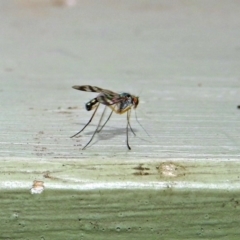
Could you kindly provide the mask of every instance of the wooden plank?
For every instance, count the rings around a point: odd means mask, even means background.
[[[239,69],[240,58],[238,53],[240,34],[239,4],[234,1],[214,0],[207,3],[202,1],[112,1],[104,0],[99,3],[90,0],[77,2],[40,0],[8,1],[0,2],[1,55],[0,68],[0,181],[1,200],[0,235],[3,239],[38,239],[135,239],[214,239],[237,239],[239,218],[238,210],[239,202],[240,112],[238,108],[240,92]],[[69,138],[86,124],[92,113],[85,110],[85,103],[97,95],[73,90],[71,86],[87,84],[120,92],[127,92],[139,96],[140,102],[136,112],[140,122],[147,132],[137,123],[133,110],[130,122],[137,136],[129,135],[131,151],[126,148],[126,115],[114,115],[85,151],[81,150],[93,134],[103,109],[99,109],[90,126],[77,138]]]

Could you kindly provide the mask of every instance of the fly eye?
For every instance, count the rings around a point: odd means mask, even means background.
[[[134,98],[133,97],[133,102],[135,105],[136,108],[139,102],[138,97]]]

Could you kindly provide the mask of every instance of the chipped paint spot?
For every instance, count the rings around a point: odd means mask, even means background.
[[[44,182],[42,181],[37,181],[36,179],[33,183],[31,190],[31,194],[41,194],[43,192],[44,188]]]
[[[185,175],[185,169],[184,167],[177,164],[175,164],[170,162],[167,162],[160,164],[157,168],[161,176],[162,175],[164,177],[176,177],[180,176]]]

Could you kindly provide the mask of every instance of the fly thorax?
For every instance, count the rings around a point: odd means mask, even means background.
[[[123,110],[132,105],[133,104],[133,100],[131,95],[127,93],[122,93],[121,96],[122,97],[124,98],[124,102],[123,100],[120,104],[120,109]]]

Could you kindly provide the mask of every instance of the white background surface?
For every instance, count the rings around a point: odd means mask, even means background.
[[[193,161],[214,162],[216,167],[220,161],[238,161],[240,153],[240,110],[236,109],[240,102],[240,42],[240,19],[239,15],[240,5],[238,1],[133,1],[72,1],[72,6],[67,6],[67,1],[26,0],[18,1],[9,0],[0,2],[0,124],[0,157],[7,171],[17,168],[17,161],[39,162],[37,168],[34,162],[22,171],[31,171],[42,167],[40,161],[55,162],[63,162],[74,161],[74,165],[91,162],[102,163],[105,168],[110,164],[118,165],[132,163],[140,164],[149,162],[158,164],[167,161]],[[86,150],[80,150],[90,138],[96,126],[100,111],[92,125],[86,129],[80,138],[68,138],[82,128],[92,114],[85,110],[85,103],[97,95],[73,90],[70,86],[87,84],[97,86],[119,92],[128,92],[140,96],[140,103],[137,112],[140,122],[146,129],[150,136],[145,133],[135,120],[133,111],[131,122],[138,137],[130,136],[131,152],[127,148],[125,142],[126,116],[114,115],[103,130]],[[51,166],[47,165],[46,169],[41,171],[51,171]],[[30,179],[34,180],[37,176],[31,175]],[[75,181],[82,176],[74,176]]]

